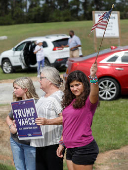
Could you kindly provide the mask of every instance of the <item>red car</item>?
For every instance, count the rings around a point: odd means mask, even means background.
[[[97,76],[99,80],[99,95],[100,99],[105,100],[112,100],[117,98],[119,94],[123,94],[128,95],[128,46],[119,47],[111,46],[111,48],[100,51],[97,61],[98,67]],[[69,58],[67,64],[68,66],[65,74],[64,75],[65,80],[69,73],[70,73],[76,70],[80,70],[84,72],[89,77],[91,65],[95,62],[95,59],[97,55],[97,53],[95,53],[84,57],[74,58]]]

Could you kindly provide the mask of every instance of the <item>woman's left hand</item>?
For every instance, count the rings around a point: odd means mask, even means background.
[[[63,157],[63,153],[64,147],[63,145],[59,145],[59,146],[56,152],[58,157],[62,158]]]
[[[90,71],[90,76],[95,76],[97,71],[97,63],[93,63],[95,64],[92,64]]]
[[[46,125],[47,123],[47,119],[45,118],[38,117],[40,118],[36,118],[35,123],[38,125]]]

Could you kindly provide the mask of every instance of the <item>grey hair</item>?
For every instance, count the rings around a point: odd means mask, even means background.
[[[45,66],[42,70],[41,74],[42,72],[48,80],[57,87],[61,90],[63,91],[64,89],[64,80],[60,77],[60,73],[59,72],[56,68],[48,66]]]
[[[13,83],[13,88],[15,83],[16,84],[22,88],[23,89],[27,88],[25,89],[27,89],[26,95],[28,100],[30,98],[38,99],[39,98],[37,94],[34,86],[32,80],[28,77],[19,77],[21,78],[17,78]],[[13,92],[13,99],[14,101],[23,100],[21,98],[17,98]]]

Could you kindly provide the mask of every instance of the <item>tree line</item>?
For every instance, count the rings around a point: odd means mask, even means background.
[[[67,21],[88,20],[92,20],[92,11],[102,11],[107,10],[107,11],[111,9],[112,4],[115,4],[114,10],[116,11],[120,11],[120,15],[121,19],[127,19],[128,17],[128,0],[0,0],[0,25],[23,24],[21,23],[33,23],[52,22]]]

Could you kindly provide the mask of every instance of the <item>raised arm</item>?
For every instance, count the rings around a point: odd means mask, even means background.
[[[96,75],[97,69],[97,63],[94,63],[91,68],[90,71],[90,101],[92,104],[96,103],[99,97],[99,91],[98,80]]]

